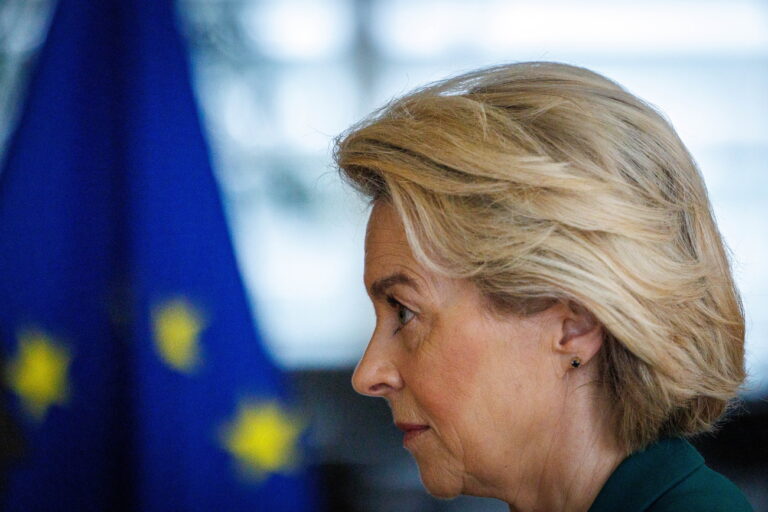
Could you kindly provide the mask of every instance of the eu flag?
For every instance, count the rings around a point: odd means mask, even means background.
[[[176,28],[174,6],[170,0],[60,0],[29,88],[20,123],[10,143],[0,176],[0,339],[4,400],[23,431],[25,451],[7,475],[1,509],[9,511],[96,510],[191,511],[305,511],[315,506],[299,451],[306,424],[289,405],[281,376],[264,351],[253,322],[238,270],[193,96],[184,48]]]

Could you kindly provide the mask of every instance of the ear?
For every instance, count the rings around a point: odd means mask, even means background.
[[[601,326],[592,313],[582,306],[570,300],[568,303],[561,303],[561,329],[560,338],[556,341],[555,352],[562,354],[565,366],[570,367],[574,358],[579,358],[581,366],[585,365],[593,359],[603,344],[603,332]]]

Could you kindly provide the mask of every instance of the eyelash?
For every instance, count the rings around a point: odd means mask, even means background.
[[[392,334],[396,334],[412,320],[416,313],[405,306],[398,300],[391,296],[387,296],[386,299],[388,304],[397,311],[398,315],[398,322],[401,324],[395,330]],[[413,316],[404,322],[400,318],[399,313],[404,310],[410,312]]]

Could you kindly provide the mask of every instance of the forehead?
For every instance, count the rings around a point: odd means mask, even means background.
[[[404,245],[410,251],[404,229],[401,221],[395,209],[389,203],[378,201],[373,206],[368,222],[366,234],[366,254],[375,246],[382,244]]]
[[[375,203],[368,221],[365,243],[365,280],[367,284],[387,273],[396,270],[409,270],[419,274],[423,274],[423,269],[413,256],[401,221],[394,208],[387,203],[379,201]]]

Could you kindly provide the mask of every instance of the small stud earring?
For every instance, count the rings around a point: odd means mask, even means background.
[[[581,359],[577,356],[573,357],[573,358],[571,362],[571,366],[574,368],[579,368],[581,365]]]

